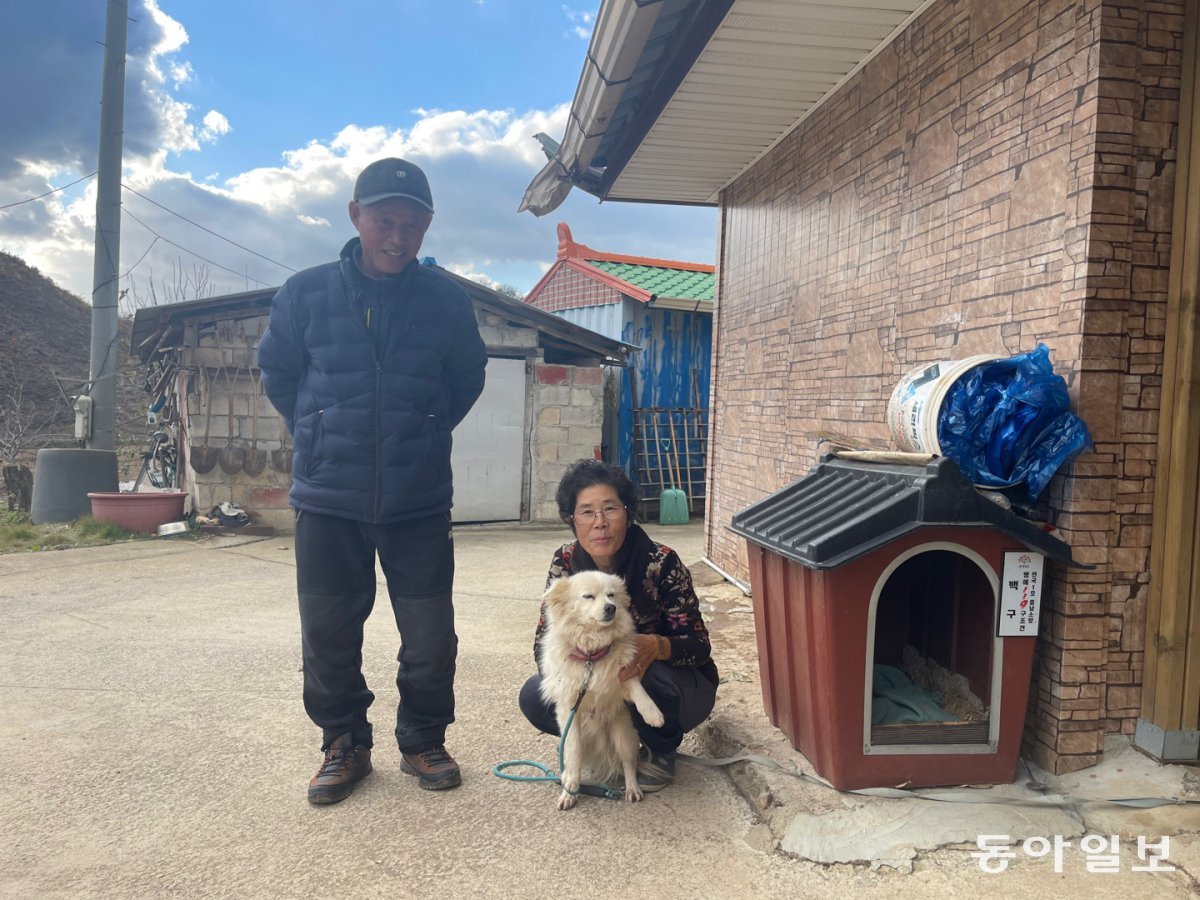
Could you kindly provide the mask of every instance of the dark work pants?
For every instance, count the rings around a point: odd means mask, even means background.
[[[714,707],[717,687],[699,668],[673,666],[656,660],[641,677],[643,686],[664,715],[664,725],[658,729],[647,725],[634,707],[628,703],[635,727],[643,744],[653,753],[658,754],[674,751],[680,744],[684,734],[700,725],[709,715]],[[525,682],[519,694],[519,707],[528,720],[541,731],[553,735],[559,735],[555,706],[542,699],[540,692],[541,676],[536,674]]]
[[[400,696],[395,737],[401,752],[418,752],[444,742],[446,726],[454,720],[453,683],[457,648],[452,601],[454,558],[449,514],[443,514],[387,525],[374,525],[302,511],[297,515],[295,545],[304,670],[303,701],[307,714],[323,730],[323,750],[343,733],[352,732],[355,743],[372,747],[372,729],[366,714],[374,698],[362,674],[363,627],[374,605],[376,587],[375,556],[379,556],[401,640],[396,681]]]

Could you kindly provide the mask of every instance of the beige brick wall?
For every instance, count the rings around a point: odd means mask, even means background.
[[[732,514],[805,473],[820,454],[816,432],[826,429],[875,440],[888,438],[883,414],[893,386],[914,365],[984,353],[1011,355],[1047,343],[1097,446],[1050,486],[1047,512],[1092,571],[1052,569],[1031,699],[1027,748],[1042,765],[1063,772],[1097,762],[1104,731],[1131,730],[1137,711],[1171,212],[1183,0],[1106,2],[1102,0],[945,0],[930,7],[910,28],[723,194],[716,348],[708,556],[725,570],[746,577],[745,545],[724,529]]]

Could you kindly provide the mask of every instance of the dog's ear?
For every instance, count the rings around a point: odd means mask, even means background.
[[[544,603],[553,608],[561,607],[568,595],[570,589],[568,577],[563,577],[554,581],[547,589],[543,595],[542,599]]]

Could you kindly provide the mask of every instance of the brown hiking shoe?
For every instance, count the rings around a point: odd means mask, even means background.
[[[309,783],[307,796],[311,804],[331,804],[339,802],[349,796],[357,783],[372,771],[370,758],[371,750],[365,746],[353,746],[351,733],[346,733],[334,741],[325,752],[325,759],[317,773]]]
[[[459,766],[441,744],[427,750],[415,753],[402,753],[401,771],[418,777],[420,787],[427,790],[438,790],[452,788],[461,785],[461,772]]]

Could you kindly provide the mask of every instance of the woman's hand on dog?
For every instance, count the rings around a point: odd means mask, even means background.
[[[636,654],[631,663],[620,670],[618,677],[622,682],[634,677],[641,677],[652,662],[657,659],[659,645],[655,635],[639,634],[634,635]]]

